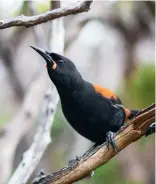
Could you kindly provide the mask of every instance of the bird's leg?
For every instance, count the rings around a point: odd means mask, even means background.
[[[148,128],[145,134],[145,137],[150,135],[154,133],[155,133],[155,123],[152,123]]]
[[[110,145],[116,153],[118,153],[118,149],[115,143],[115,138],[114,140],[115,133],[114,133],[110,131],[108,131],[106,135],[106,145],[108,149],[110,149]]]

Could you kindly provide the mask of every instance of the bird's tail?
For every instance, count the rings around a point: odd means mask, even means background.
[[[141,110],[132,110],[124,107],[123,105],[119,104],[113,104],[113,106],[118,107],[123,109],[125,113],[125,117],[126,115],[125,119],[129,119],[130,120],[137,115],[140,111]]]

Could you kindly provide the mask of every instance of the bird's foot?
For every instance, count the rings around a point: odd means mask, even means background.
[[[154,133],[155,133],[155,123],[152,123],[148,128],[145,134],[145,137],[150,135]]]
[[[110,131],[108,133],[107,131],[106,138],[106,145],[108,149],[110,149],[110,145],[116,153],[118,153],[118,149],[115,143],[115,138],[114,140],[115,133],[114,133]]]

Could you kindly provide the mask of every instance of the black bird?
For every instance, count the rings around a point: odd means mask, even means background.
[[[114,139],[114,133],[116,132],[123,126],[126,119],[130,119],[134,117],[139,111],[135,110],[130,110],[124,107],[121,102],[117,95],[110,90],[97,85],[92,84],[84,80],[74,64],[71,60],[61,55],[55,53],[51,53],[31,46],[34,50],[38,52],[46,61],[47,65],[47,70],[50,78],[56,87],[60,97],[63,113],[67,120],[74,129],[81,135],[95,143],[96,145],[100,145],[106,141],[108,147],[110,143],[110,145],[116,150]],[[148,133],[149,135],[150,131],[149,129]]]

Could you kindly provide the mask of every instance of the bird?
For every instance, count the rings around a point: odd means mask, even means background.
[[[73,62],[68,58],[59,54],[53,52],[45,51],[42,49],[33,46],[29,46],[32,48],[39,54],[43,57],[46,62],[47,71],[50,78],[56,87],[60,98],[62,110],[65,117],[70,125],[82,136],[93,142],[96,146],[104,143],[105,141],[108,149],[110,145],[117,153],[117,149],[114,138],[115,133],[123,126],[126,120],[131,119],[136,116],[139,110],[132,110],[124,107],[120,99],[114,92],[107,88],[102,87],[101,85],[93,84],[85,80],[80,73]],[[148,135],[154,131],[147,130]]]

